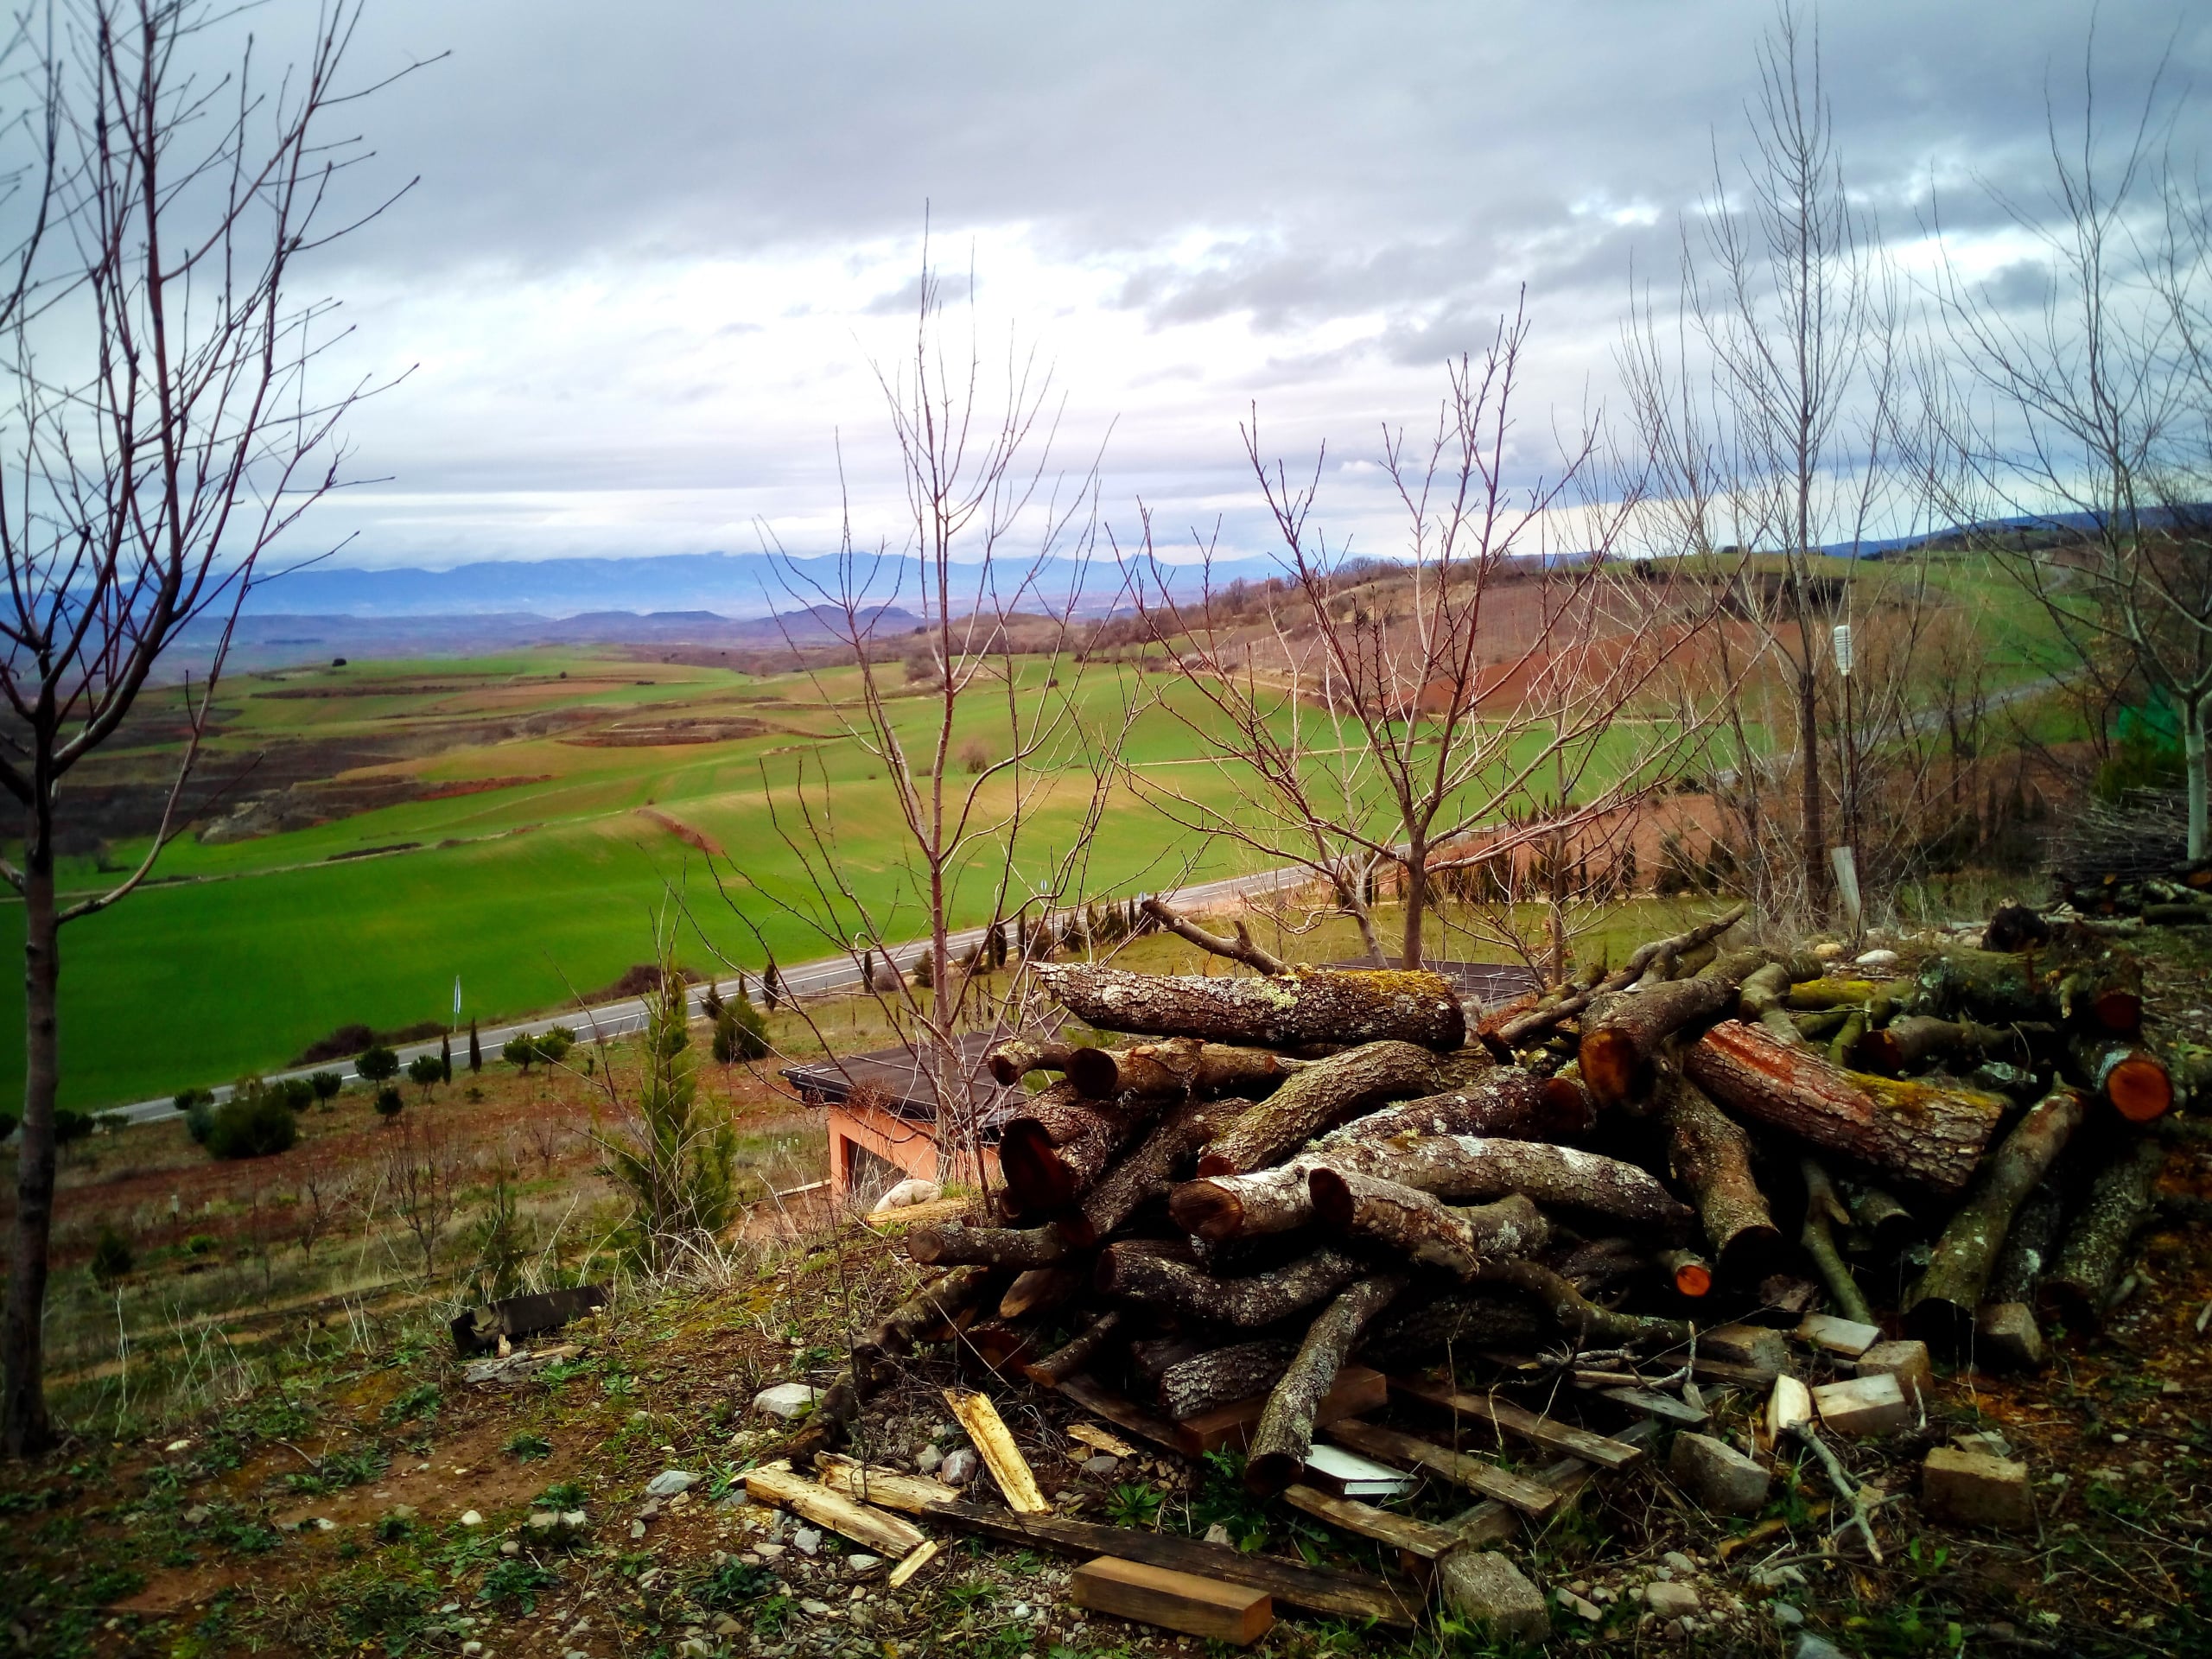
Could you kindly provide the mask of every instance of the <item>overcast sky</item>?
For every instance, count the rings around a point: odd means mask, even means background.
[[[1541,462],[1554,423],[1616,396],[1611,355],[1634,269],[1671,281],[1679,224],[1744,150],[1765,9],[1755,0],[1226,5],[880,4],[373,0],[351,62],[365,76],[444,52],[451,55],[353,111],[387,181],[422,180],[385,217],[321,259],[314,274],[358,330],[340,365],[412,372],[351,420],[358,473],[390,477],[320,514],[320,534],[355,533],[344,563],[453,564],[479,558],[754,550],[766,526],[793,551],[832,546],[839,512],[836,442],[865,532],[891,527],[899,496],[871,365],[908,343],[925,209],[936,257],[963,290],[971,263],[986,346],[1033,346],[1066,399],[1061,453],[1077,471],[1103,441],[1106,515],[1126,537],[1141,496],[1167,540],[1222,519],[1239,551],[1262,545],[1237,427],[1256,404],[1266,449],[1297,459],[1329,442],[1321,515],[1370,550],[1389,551],[1393,527],[1375,488],[1381,423],[1431,419],[1447,354],[1479,347],[1524,285],[1535,334],[1518,452],[1524,474]],[[2081,3],[1857,0],[1820,18],[1825,76],[1850,185],[1910,258],[1935,189],[1962,259],[2000,273],[2031,251],[1990,211],[1980,180],[2035,197],[2045,170],[2044,88],[2075,113],[2091,9]],[[2098,78],[2114,110],[2138,99],[2170,41],[2183,149],[2202,148],[2201,86],[2212,75],[2212,9],[2110,0],[2097,18]]]

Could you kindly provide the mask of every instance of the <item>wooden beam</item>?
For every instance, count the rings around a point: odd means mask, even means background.
[[[1066,1398],[1148,1443],[1179,1454],[1182,1451],[1178,1426],[1142,1409],[1127,1398],[1107,1389],[1087,1374],[1076,1374],[1060,1379],[1057,1390]]]
[[[1503,1469],[1490,1460],[1445,1448],[1414,1436],[1356,1420],[1348,1420],[1326,1426],[1327,1438],[1383,1461],[1423,1467],[1538,1519],[1548,1514],[1558,1505],[1558,1495],[1527,1478]]]
[[[1400,1377],[1390,1379],[1393,1390],[1402,1395],[1487,1425],[1502,1436],[1508,1435],[1565,1456],[1572,1456],[1607,1469],[1627,1468],[1645,1460],[1643,1449],[1530,1411],[1510,1401],[1471,1394],[1440,1384]]]
[[[1255,1642],[1272,1628],[1274,1621],[1270,1594],[1255,1587],[1225,1584],[1207,1577],[1103,1555],[1077,1568],[1071,1580],[1071,1598],[1077,1606],[1242,1647]]]
[[[1523,1517],[1511,1507],[1494,1499],[1473,1506],[1447,1523],[1463,1544],[1481,1548],[1507,1541],[1520,1529]],[[1560,1504],[1571,1503],[1600,1471],[1597,1466],[1580,1459],[1567,1457],[1534,1472],[1532,1478],[1556,1494]],[[1627,1444],[1640,1445],[1656,1437],[1657,1427],[1648,1420],[1626,1428],[1617,1438]]]
[[[1193,1459],[1224,1446],[1243,1447],[1263,1414],[1269,1396],[1262,1394],[1206,1411],[1177,1426],[1178,1449]],[[1382,1373],[1355,1364],[1341,1367],[1330,1389],[1316,1408],[1316,1427],[1381,1408],[1387,1402],[1389,1384]]]
[[[1393,1513],[1354,1499],[1339,1497],[1301,1483],[1289,1485],[1281,1496],[1294,1507],[1335,1527],[1399,1548],[1425,1560],[1432,1560],[1459,1543],[1459,1536],[1449,1529],[1409,1516]]]

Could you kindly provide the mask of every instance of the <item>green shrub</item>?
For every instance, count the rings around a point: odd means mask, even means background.
[[[176,1109],[188,1115],[195,1106],[213,1106],[215,1097],[211,1090],[200,1088],[188,1087],[176,1094],[173,1098]]]
[[[241,1086],[230,1101],[214,1109],[203,1145],[217,1160],[242,1160],[277,1154],[289,1149],[298,1139],[296,1119],[281,1091],[257,1085]]]
[[[135,1257],[128,1243],[111,1224],[104,1224],[99,1232],[90,1265],[92,1278],[104,1289],[111,1288],[132,1272],[135,1267]]]
[[[0,1141],[4,1141],[13,1135],[21,1123],[18,1113],[0,1109]]]
[[[395,1119],[404,1108],[404,1099],[398,1089],[388,1084],[378,1090],[373,1102],[374,1109],[378,1116],[387,1120]]]
[[[206,1146],[214,1120],[214,1107],[211,1096],[196,1099],[185,1109],[186,1125],[189,1136],[196,1145]]]
[[[296,1113],[303,1112],[315,1102],[317,1096],[313,1081],[308,1078],[293,1077],[283,1079],[279,1085],[285,1105]]]
[[[334,1071],[324,1070],[316,1071],[307,1081],[315,1100],[320,1103],[328,1103],[342,1091],[344,1081],[340,1074]]]
[[[711,1051],[715,1061],[726,1065],[741,1060],[758,1060],[770,1052],[764,1016],[748,997],[741,994],[737,999],[725,1003],[715,1024]]]
[[[407,1065],[407,1074],[410,1080],[423,1089],[426,1101],[435,1085],[445,1080],[445,1067],[438,1056],[424,1054],[416,1057]]]
[[[57,1146],[67,1145],[89,1137],[94,1130],[94,1120],[91,1115],[67,1109],[56,1109],[54,1116],[54,1140]]]
[[[400,1069],[399,1057],[392,1048],[380,1043],[372,1043],[361,1051],[355,1062],[355,1069],[361,1077],[371,1083],[384,1083],[397,1076]]]

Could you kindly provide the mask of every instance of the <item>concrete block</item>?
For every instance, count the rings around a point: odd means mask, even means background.
[[[1887,1372],[1897,1376],[1909,1402],[1918,1408],[1931,1393],[1934,1378],[1929,1350],[1924,1343],[1914,1339],[1880,1342],[1869,1348],[1854,1363],[1854,1374],[1861,1378]]]
[[[1814,1421],[1815,1412],[1810,1389],[1796,1378],[1786,1374],[1777,1376],[1767,1407],[1766,1428],[1770,1440],[1779,1445],[1793,1425]]]
[[[2000,1370],[2039,1370],[2045,1359],[2045,1348],[2033,1309],[2028,1304],[2014,1302],[1983,1305],[1977,1312],[1974,1356],[1977,1365]]]
[[[1543,1596],[1511,1560],[1496,1551],[1459,1548],[1448,1551],[1437,1560],[1437,1580],[1446,1604],[1468,1624],[1531,1645],[1547,1641],[1550,1633],[1550,1619]]]
[[[1938,1447],[1930,1451],[1923,1466],[1921,1500],[1923,1510],[1933,1518],[1964,1525],[2015,1530],[2031,1529],[2035,1523],[2028,1466],[2024,1463],[1951,1447]]]
[[[1770,1483],[1768,1470],[1719,1439],[1684,1431],[1675,1435],[1668,1469],[1672,1478],[1707,1510],[1726,1515],[1756,1515],[1765,1504]]]
[[[1896,1375],[1885,1372],[1824,1385],[1812,1390],[1813,1402],[1825,1425],[1838,1433],[1857,1437],[1891,1433],[1908,1427],[1915,1421],[1915,1413]]]
[[[1790,1369],[1791,1353],[1784,1334],[1769,1327],[1738,1323],[1698,1333],[1697,1344],[1699,1354],[1779,1374]]]
[[[1795,1332],[1799,1339],[1844,1358],[1856,1359],[1883,1338],[1879,1327],[1824,1314],[1807,1314]]]

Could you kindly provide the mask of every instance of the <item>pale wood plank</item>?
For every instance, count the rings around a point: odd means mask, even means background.
[[[1485,1459],[1452,1451],[1409,1434],[1353,1419],[1325,1426],[1325,1436],[1365,1454],[1402,1465],[1410,1464],[1427,1468],[1487,1497],[1493,1497],[1532,1517],[1542,1518],[1559,1504],[1559,1496],[1535,1480],[1503,1469]]]

